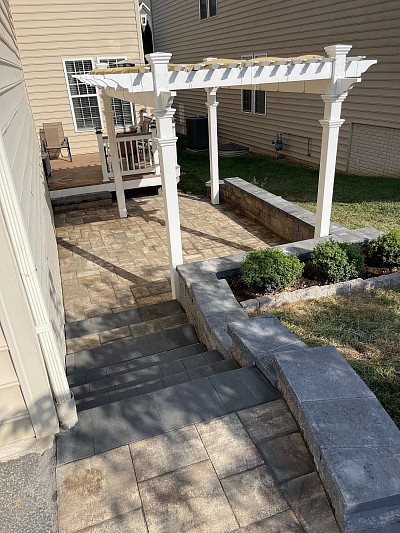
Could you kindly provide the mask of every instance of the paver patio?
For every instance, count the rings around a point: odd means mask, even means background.
[[[162,196],[151,196],[127,199],[129,218],[120,220],[116,204],[83,210],[75,209],[55,214],[61,267],[61,271],[67,322],[119,311],[136,306],[143,306],[171,299],[166,234],[164,225],[163,202]],[[261,246],[281,244],[281,239],[226,205],[212,206],[206,201],[185,195],[180,195],[181,220],[184,262],[192,262],[250,250]]]

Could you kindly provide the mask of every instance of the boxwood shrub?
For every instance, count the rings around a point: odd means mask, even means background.
[[[275,292],[280,291],[291,286],[301,277],[303,270],[303,265],[296,255],[287,255],[280,250],[272,249],[261,249],[250,252],[241,264],[241,275],[244,284],[260,292]]]
[[[376,266],[383,267],[400,266],[400,230],[395,229],[371,241],[366,248],[366,253],[368,261],[371,265]]]
[[[364,255],[360,245],[356,244],[338,242],[333,240],[318,243],[312,252],[310,258],[311,263],[318,271],[324,280],[331,283],[335,283],[355,278],[361,276],[364,270]]]

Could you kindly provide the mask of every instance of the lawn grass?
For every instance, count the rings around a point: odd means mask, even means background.
[[[325,298],[286,306],[268,311],[273,314],[305,342],[310,346],[333,345],[337,347],[374,393],[400,429],[400,287],[396,287],[352,294],[346,296]]]
[[[332,220],[351,229],[372,226],[384,231],[394,228],[400,229],[400,179],[394,178],[356,176],[336,173],[332,215]],[[251,155],[246,157],[230,158],[220,158],[220,178],[239,177],[247,181],[255,183],[272,193],[283,197],[315,212],[318,181],[318,170],[258,155]],[[205,183],[209,180],[209,165],[208,152],[200,153],[191,153],[186,150],[184,140],[178,142],[178,159],[182,173],[179,186],[182,191],[202,195],[206,193]]]

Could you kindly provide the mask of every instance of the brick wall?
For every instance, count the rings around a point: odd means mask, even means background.
[[[400,129],[353,123],[351,145],[349,155],[348,172],[356,174],[369,175],[400,177]]]

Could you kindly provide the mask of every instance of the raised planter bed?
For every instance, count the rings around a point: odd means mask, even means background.
[[[322,285],[315,285],[295,290],[289,290],[274,294],[269,294],[245,300],[238,301],[242,308],[248,312],[262,311],[288,304],[332,296],[340,295],[383,287],[391,286],[400,284],[400,271],[391,273],[366,279],[358,278],[334,284]]]

